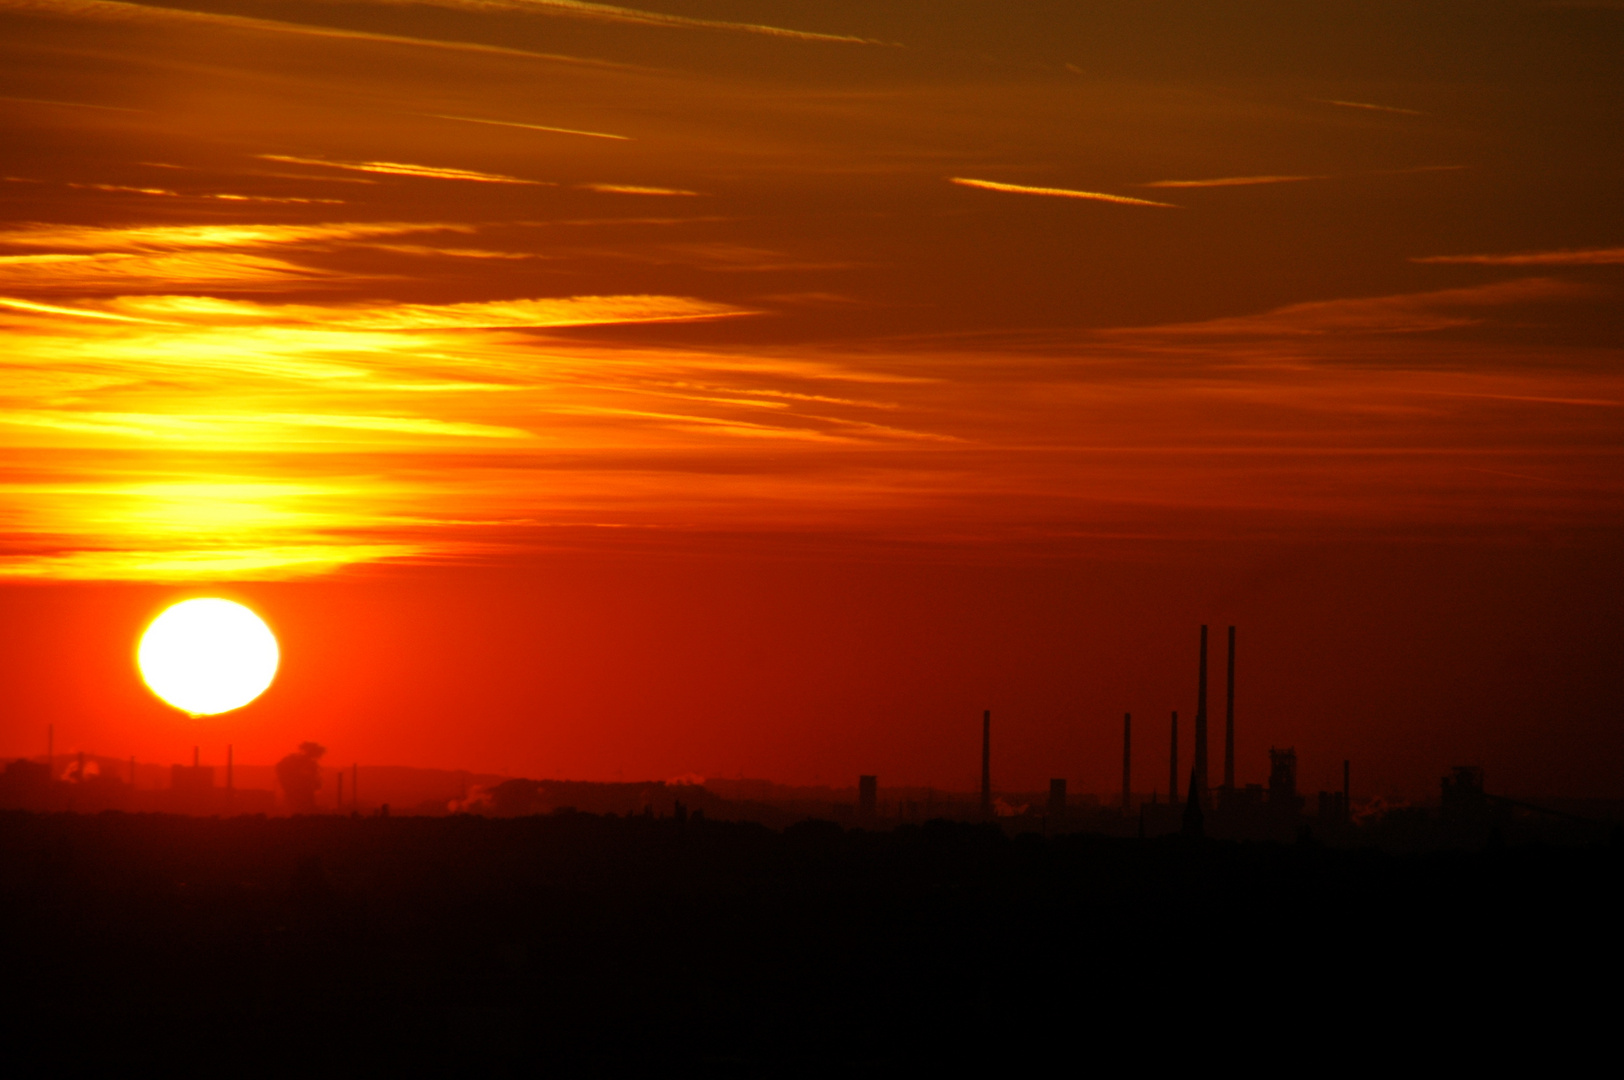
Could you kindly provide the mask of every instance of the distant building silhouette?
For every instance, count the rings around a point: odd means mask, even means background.
[[[214,767],[200,765],[200,750],[195,746],[192,766],[176,764],[171,766],[171,780],[169,796],[169,808],[175,812],[198,814],[217,812],[218,808],[214,783]]]
[[[1063,778],[1052,778],[1049,783],[1048,813],[1055,818],[1064,815],[1067,807],[1067,781]]]
[[[1297,793],[1297,757],[1294,748],[1289,747],[1283,749],[1271,748],[1269,752],[1270,758],[1270,774],[1268,788],[1268,804],[1275,813],[1295,814],[1301,811],[1303,800]]]
[[[1441,779],[1441,813],[1444,818],[1456,822],[1477,820],[1486,816],[1488,799],[1485,793],[1483,768],[1476,766],[1456,766],[1451,770],[1451,774]]]
[[[0,776],[0,807],[11,809],[43,809],[48,807],[53,782],[49,763],[18,759],[7,764]]]
[[[877,777],[873,775],[860,775],[859,780],[859,795],[858,814],[861,821],[872,822],[878,817],[877,794]]]

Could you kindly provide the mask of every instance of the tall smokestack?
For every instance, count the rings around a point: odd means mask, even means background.
[[[1123,742],[1122,797],[1122,812],[1127,813],[1130,807],[1131,781],[1131,713],[1124,713]]]
[[[352,808],[358,812],[359,807],[358,792],[358,763],[352,763],[351,786],[351,794]]]
[[[1195,722],[1195,756],[1194,767],[1195,783],[1187,797],[1200,799],[1205,804],[1208,788],[1207,675],[1207,626],[1202,624],[1200,635],[1197,712]]]
[[[1178,712],[1172,711],[1171,722],[1170,773],[1169,803],[1176,806],[1179,800],[1178,793]]]
[[[1223,788],[1226,796],[1234,790],[1234,696],[1236,627],[1228,626],[1228,639],[1226,693],[1226,713]]]
[[[990,817],[992,813],[992,797],[990,773],[990,710],[984,710],[983,723],[982,769],[981,778],[981,809],[984,817]]]
[[[193,767],[194,769],[200,767],[200,752],[199,747],[194,746],[194,756]]]

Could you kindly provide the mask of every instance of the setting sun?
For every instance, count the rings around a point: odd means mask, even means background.
[[[279,662],[278,642],[263,620],[243,605],[223,599],[203,598],[184,601],[165,610],[145,631],[138,650],[138,664],[146,684],[165,702],[193,716],[218,714],[240,708],[258,697],[273,681]]]

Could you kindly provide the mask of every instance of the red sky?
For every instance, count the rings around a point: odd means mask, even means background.
[[[0,753],[37,753],[52,722],[61,748],[178,761],[195,741],[266,761],[313,737],[341,758],[601,779],[746,774],[795,782],[972,785],[980,709],[995,710],[997,783],[1113,788],[1122,711],[1140,722],[1138,787],[1164,786],[1167,711],[1193,714],[1196,627],[1240,625],[1239,778],[1262,780],[1269,745],[1297,745],[1308,789],[1332,784],[1346,755],[1365,794],[1424,797],[1450,764],[1484,764],[1491,790],[1624,796],[1623,628],[1624,386],[1623,9],[1600,3],[901,4],[669,2],[632,9],[545,0],[150,4],[0,0],[0,608]],[[286,649],[283,676],[254,706],[208,722],[176,717],[142,690],[129,659],[139,628],[169,600],[202,593],[242,597],[267,615]]]

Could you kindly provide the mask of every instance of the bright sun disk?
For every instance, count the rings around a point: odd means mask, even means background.
[[[218,714],[240,708],[258,697],[274,679],[280,658],[276,638],[260,616],[241,604],[218,598],[198,598],[175,604],[158,616],[143,634],[138,651],[138,666],[148,687],[165,702],[193,716]]]

